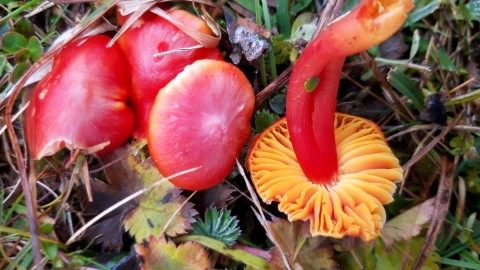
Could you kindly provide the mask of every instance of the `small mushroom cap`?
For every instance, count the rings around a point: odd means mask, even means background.
[[[37,85],[33,93],[26,115],[25,127],[26,131],[26,138],[29,149],[35,159],[54,154],[64,147],[71,149],[88,149],[108,142],[104,148],[95,153],[104,154],[116,148],[126,142],[133,130],[133,111],[125,104],[130,92],[129,75],[128,68],[123,53],[117,45],[107,48],[110,38],[106,36],[99,35],[80,39],[67,46],[55,57],[52,69]]]
[[[402,179],[403,172],[398,160],[389,148],[381,131],[376,124],[365,119],[336,112],[335,119],[335,137],[337,149],[339,166],[337,175],[330,185],[314,184],[305,176],[297,160],[289,138],[286,119],[282,118],[259,135],[251,147],[247,160],[247,167],[250,171],[252,180],[260,196],[265,203],[279,202],[279,210],[287,214],[289,221],[301,220],[310,222],[310,231],[313,236],[319,235],[340,238],[346,235],[359,237],[366,242],[373,240],[380,234],[385,220],[385,213],[382,205],[390,203],[396,187],[394,183]]]
[[[133,136],[138,139],[146,138],[150,113],[157,93],[161,89],[188,65],[200,59],[208,59],[223,60],[222,54],[218,48],[200,48],[177,52],[167,55],[157,57],[153,56],[158,53],[199,45],[198,42],[171,23],[155,14],[147,12],[139,19],[120,37],[118,41],[127,58],[131,70],[132,88],[131,102],[134,108],[136,125]],[[168,14],[190,28],[205,34],[212,34],[205,22],[198,17],[184,10],[171,10]]]
[[[200,60],[190,65],[158,93],[150,118],[148,144],[150,153],[154,162],[161,173],[165,176],[201,166],[198,170],[175,178],[170,181],[182,189],[194,190],[206,189],[215,185],[224,179],[230,172],[250,133],[250,120],[254,107],[255,99],[252,87],[243,73],[233,65],[222,61],[212,60]]]

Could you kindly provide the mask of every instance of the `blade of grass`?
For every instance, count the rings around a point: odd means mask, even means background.
[[[403,27],[407,27],[421,20],[434,12],[439,8],[442,1],[440,0],[435,0],[433,1],[432,1],[426,5],[417,7],[409,14]]]
[[[268,54],[269,64],[272,79],[274,79],[277,77],[276,64],[275,56],[273,50],[269,50]],[[270,18],[269,13],[267,2],[267,0],[262,0],[262,6],[265,23],[265,27],[271,32],[272,29],[271,26]]]
[[[442,257],[439,261],[439,263],[446,265],[452,266],[460,268],[476,269],[480,269],[480,265],[479,264],[463,261],[451,259],[443,258]]]
[[[18,8],[11,12],[7,15],[4,18],[0,19],[0,25],[15,17],[21,13],[38,4],[42,1],[40,0],[33,0],[31,1],[26,3],[22,5]]]
[[[417,110],[423,110],[423,97],[422,95],[416,86],[416,84],[412,81],[404,74],[398,68],[388,73],[387,81],[396,89],[405,96],[412,100],[414,105]]]
[[[289,0],[277,0],[276,3],[276,16],[277,24],[279,31],[280,34],[284,36],[284,38],[289,38],[291,34],[291,30],[290,17],[288,9],[289,4]]]
[[[261,58],[259,58],[260,74],[263,87],[266,87],[267,85],[267,79],[266,74],[265,61],[263,57]],[[261,9],[260,0],[255,0],[255,7],[254,11],[256,18],[256,22],[258,25],[262,25],[262,15]]]

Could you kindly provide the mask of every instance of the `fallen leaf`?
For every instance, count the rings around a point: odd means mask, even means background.
[[[309,231],[307,223],[299,222],[293,222],[293,223],[283,219],[276,219],[272,222],[268,222],[267,226],[272,235],[268,236],[274,239],[270,239],[277,245],[271,251],[273,262],[279,266],[283,266],[283,260],[280,258],[282,250],[285,255],[290,265],[297,270],[303,269],[307,270],[312,269],[337,269],[337,263],[332,259],[333,253],[333,246],[327,238],[321,237],[310,237],[308,231]]]
[[[102,212],[106,209],[139,189],[142,184],[126,162],[127,151],[126,147],[122,147],[102,157],[102,161],[105,166],[104,170],[108,183],[97,180],[92,180],[91,185],[93,201],[89,201],[85,187],[83,185],[76,194],[77,199],[79,199],[83,215],[86,219],[90,219]],[[122,221],[127,212],[133,209],[135,206],[134,202],[130,202],[111,212],[105,217],[87,229],[85,233],[81,238],[85,241],[93,241],[96,243],[102,243],[104,248],[114,250],[119,250],[122,245],[122,236],[123,232],[122,225]]]
[[[147,239],[152,235],[158,236],[164,233],[170,236],[174,236],[185,233],[191,228],[191,224],[195,221],[193,217],[198,213],[193,208],[193,203],[185,202],[186,198],[180,195],[181,190],[167,181],[148,191],[139,199],[137,207],[128,213],[124,221],[124,227],[135,239],[137,243],[141,243],[142,241]],[[133,169],[143,182],[145,186],[149,185],[162,179],[163,177],[148,158],[146,162],[141,162],[133,156],[129,156],[128,161],[129,166]]]
[[[172,241],[168,241],[163,237],[157,238],[150,236],[148,243],[143,245],[137,245],[135,249],[142,262],[141,267],[142,270],[162,269],[163,270],[205,270],[210,268],[209,254],[201,245],[194,242],[185,242],[177,247],[175,245]]]
[[[395,242],[407,240],[411,239],[413,236],[417,236],[421,231],[424,225],[431,220],[434,209],[434,198],[432,198],[406,211],[392,219],[388,222],[384,226],[382,234],[382,238],[387,248],[391,247]]]
[[[338,262],[340,269],[351,270],[369,269],[373,270],[396,269],[412,269],[414,262],[420,251],[425,240],[423,237],[414,237],[407,241],[397,242],[393,244],[392,248],[386,248],[385,244],[379,239],[351,250],[348,252],[343,252],[334,258]],[[435,270],[440,269],[437,263],[440,259],[439,255],[434,252],[428,254],[427,259],[422,266],[421,270]]]

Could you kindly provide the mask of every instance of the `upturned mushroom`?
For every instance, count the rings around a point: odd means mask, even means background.
[[[111,151],[126,142],[131,135],[133,128],[133,112],[127,105],[127,99],[130,92],[129,73],[127,64],[122,51],[117,45],[107,48],[110,38],[102,35],[80,38],[64,48],[54,59],[52,70],[38,83],[32,95],[25,119],[26,141],[33,158],[38,159],[55,153],[65,147],[71,149],[93,150],[100,155]]]
[[[224,61],[210,60],[198,60],[187,67],[158,93],[150,117],[148,144],[151,156],[156,166],[165,177],[188,169],[199,168],[195,171],[175,178],[170,181],[181,188],[189,190],[199,190],[206,189],[215,185],[224,179],[230,172],[250,133],[250,120],[253,112],[255,100],[251,84],[242,72],[235,66]]]
[[[147,135],[150,112],[158,92],[189,64],[201,59],[208,59],[223,60],[222,54],[218,48],[192,48],[200,43],[169,21],[148,11],[139,19],[119,38],[118,42],[126,56],[131,70],[132,88],[131,100],[135,115],[135,126],[133,136],[137,139],[144,139]],[[209,35],[213,34],[205,22],[198,17],[184,10],[171,10],[166,13],[190,29]],[[157,54],[185,48],[191,49],[184,50],[161,56],[154,56]]]
[[[371,241],[379,235],[385,221],[385,214],[383,205],[391,202],[396,182],[402,178],[402,170],[397,159],[388,146],[380,129],[372,122],[362,118],[339,113],[335,113],[336,99],[342,67],[346,56],[362,51],[386,39],[399,29],[405,20],[407,14],[413,7],[413,0],[391,1],[383,0],[363,0],[352,12],[329,26],[307,46],[295,64],[288,86],[286,118],[282,119],[259,135],[252,145],[247,158],[247,166],[251,173],[252,180],[261,198],[266,202],[279,202],[279,210],[286,213],[290,221],[301,220],[310,222],[310,231],[313,236],[320,235],[340,238],[346,235],[359,237],[364,241]]]

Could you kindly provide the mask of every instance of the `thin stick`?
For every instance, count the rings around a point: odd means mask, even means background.
[[[189,169],[172,175],[168,177],[154,183],[130,195],[118,202],[111,206],[89,221],[84,225],[75,233],[69,238],[66,244],[69,245],[78,240],[77,238],[96,222],[121,206],[137,197],[167,181],[168,181],[178,176],[183,175],[197,170],[201,167],[197,167],[195,168]]]

